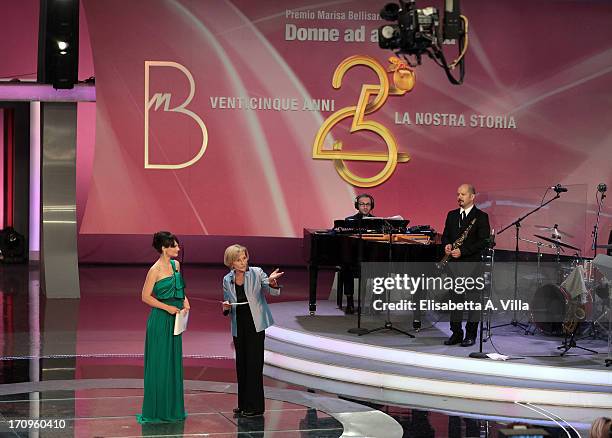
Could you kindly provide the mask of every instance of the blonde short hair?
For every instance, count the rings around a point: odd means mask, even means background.
[[[240,256],[244,252],[248,260],[249,255],[247,248],[243,246],[238,244],[234,244],[226,248],[224,255],[224,263],[226,267],[231,268],[233,264]]]

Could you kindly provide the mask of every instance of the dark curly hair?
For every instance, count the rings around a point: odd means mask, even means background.
[[[179,245],[179,239],[173,234],[167,231],[159,231],[154,234],[153,239],[152,245],[158,253],[162,254],[162,248],[166,248],[173,247],[175,243]]]

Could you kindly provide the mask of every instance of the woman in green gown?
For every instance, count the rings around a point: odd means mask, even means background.
[[[167,231],[160,231],[153,236],[153,246],[161,255],[148,272],[142,292],[142,301],[152,307],[147,323],[144,359],[144,397],[141,415],[136,415],[140,424],[184,421],[187,415],[184,406],[182,350],[182,335],[173,335],[176,312],[186,312],[190,310],[189,302],[184,293],[184,283],[180,273],[180,263],[172,259],[177,257],[180,250],[177,237]]]

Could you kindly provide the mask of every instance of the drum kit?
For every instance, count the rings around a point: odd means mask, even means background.
[[[517,311],[513,309],[513,317],[511,322],[490,327],[490,318],[486,330],[509,325],[524,328],[526,333],[533,333],[538,329],[545,334],[565,337],[562,345],[558,347],[562,356],[573,347],[596,353],[596,351],[577,346],[577,341],[586,337],[597,338],[608,338],[608,358],[605,366],[612,365],[612,233],[611,230],[608,245],[598,245],[599,221],[607,187],[604,183],[597,185],[597,214],[592,234],[593,238],[591,249],[595,255],[593,260],[582,257],[580,249],[563,241],[565,237],[571,238],[574,236],[560,230],[558,223],[552,226],[536,225],[540,233],[533,236],[539,240],[524,239],[520,237],[521,224],[525,219],[561,197],[560,194],[569,191],[559,184],[547,189],[540,204],[500,230],[498,235],[511,228],[515,228],[514,301],[518,296],[519,240],[537,245],[537,259],[536,290],[529,302],[530,320],[527,326],[518,320]],[[556,278],[543,285],[541,274],[541,248],[550,248],[556,252]],[[571,249],[575,255],[569,263],[561,261],[561,253]],[[544,202],[548,192],[552,188],[557,195]],[[597,254],[597,249],[608,249],[608,255]],[[580,339],[576,335],[586,335]]]
[[[606,338],[610,329],[608,322],[609,302],[608,290],[603,276],[594,266],[592,260],[580,256],[580,249],[563,241],[565,237],[572,238],[571,234],[560,230],[557,223],[551,227],[539,225],[534,227],[544,232],[550,232],[550,237],[542,234],[534,234],[535,240],[520,238],[518,240],[537,245],[536,290],[530,302],[530,320],[534,329],[551,336],[571,336],[573,347],[577,347],[574,341],[575,335],[582,335],[586,337]],[[542,248],[554,249],[556,256],[557,282],[542,284],[540,261]],[[561,262],[560,254],[567,249],[575,251],[575,255],[570,262]]]

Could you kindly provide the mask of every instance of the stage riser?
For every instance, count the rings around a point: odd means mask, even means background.
[[[377,372],[345,367],[306,360],[269,351],[265,351],[264,361],[266,365],[310,376],[341,382],[364,385],[385,390],[405,391],[408,399],[411,393],[418,393],[441,396],[500,402],[515,402],[586,408],[612,409],[612,394],[608,392],[589,392],[549,390],[528,388],[508,387],[459,382],[434,380]]]
[[[334,381],[267,365],[263,368],[266,376],[282,381],[309,388],[316,391],[333,392],[344,398],[351,400],[361,400],[366,402],[412,409],[434,411],[447,415],[480,418],[487,418],[493,421],[503,421],[507,422],[522,421],[528,421],[541,426],[555,426],[556,424],[537,411],[538,410],[563,419],[579,429],[588,430],[594,417],[609,415],[609,409],[584,408],[543,405],[529,405],[506,402],[496,402],[485,400],[469,400],[461,398],[443,397],[433,395],[379,388],[346,382]],[[531,409],[536,406],[536,410]]]
[[[482,376],[490,376],[531,380],[542,382],[552,382],[602,386],[602,391],[612,392],[612,373],[603,367],[599,370],[553,367],[537,365],[515,363],[506,361],[490,361],[446,355],[425,353],[403,349],[403,350],[331,338],[274,326],[267,330],[267,336],[279,341],[312,349],[371,360],[425,368],[475,374]]]
[[[356,387],[369,394],[366,399],[384,403],[409,404],[416,394],[420,397],[461,400],[468,403],[513,405],[523,403],[551,406],[557,409],[581,410],[588,409],[612,409],[612,370],[604,366],[606,355],[602,348],[606,344],[598,341],[599,354],[558,356],[557,338],[541,336],[528,336],[510,329],[495,336],[496,343],[504,353],[517,360],[498,361],[470,358],[469,353],[475,349],[442,345],[448,323],[426,328],[413,339],[394,333],[379,333],[366,336],[351,335],[346,331],[355,325],[355,318],[346,316],[329,301],[321,301],[316,316],[308,316],[306,303],[293,302],[277,303],[271,305],[277,323],[266,330],[265,359],[267,374],[303,386],[305,380],[315,382],[313,387],[343,394],[338,388],[348,388],[346,394],[355,396]],[[485,345],[486,351],[491,351],[490,342]],[[367,320],[365,324],[373,325],[375,321]]]

